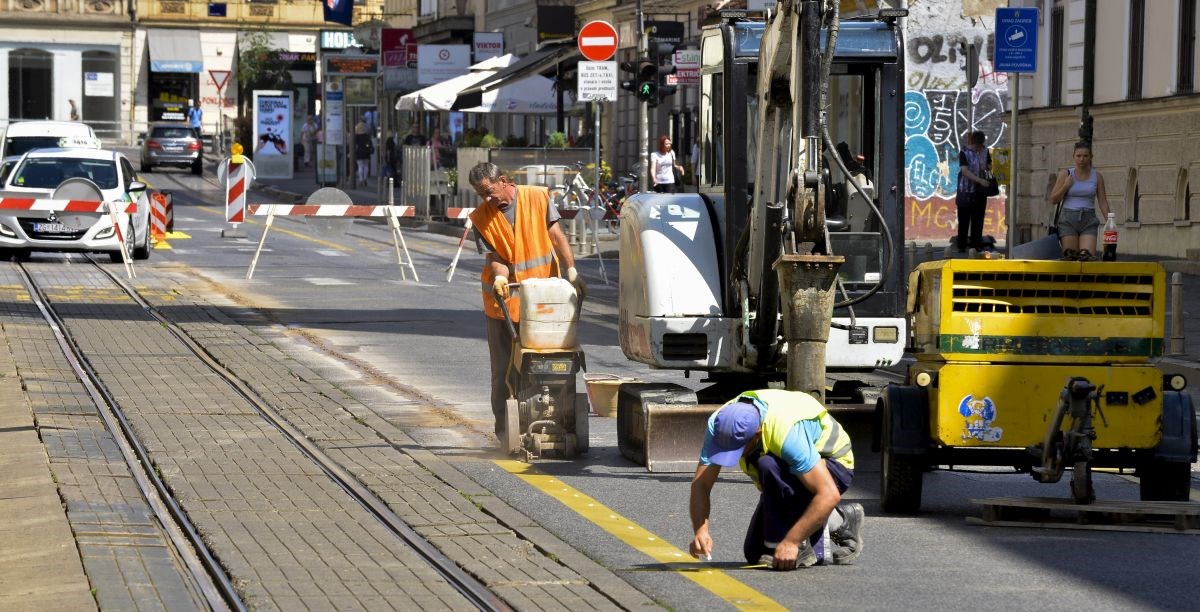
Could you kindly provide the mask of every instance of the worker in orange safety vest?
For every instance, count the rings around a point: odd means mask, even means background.
[[[497,437],[503,439],[505,424],[505,403],[518,382],[518,373],[511,367],[513,343],[495,295],[501,295],[515,326],[519,324],[519,296],[511,293],[507,284],[529,279],[557,277],[565,267],[566,279],[573,284],[581,301],[586,295],[586,283],[574,266],[574,259],[567,237],[557,223],[561,217],[557,209],[549,204],[549,190],[545,187],[514,184],[494,163],[481,162],[471,169],[467,179],[483,202],[470,214],[477,242],[486,255],[481,277],[483,302],[491,368],[491,402]]]

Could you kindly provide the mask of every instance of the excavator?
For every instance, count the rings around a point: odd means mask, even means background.
[[[870,15],[841,18],[836,1],[783,0],[766,16],[729,11],[701,30],[700,153],[698,193],[640,194],[630,197],[621,212],[619,307],[619,339],[625,356],[656,368],[702,373],[704,386],[698,390],[672,383],[625,383],[618,392],[618,441],[622,455],[654,471],[692,471],[707,417],[716,406],[745,389],[786,386],[847,407],[871,409],[883,383],[872,376],[875,369],[897,364],[903,356],[906,337],[903,250],[903,48],[898,21],[907,11],[889,8]]]

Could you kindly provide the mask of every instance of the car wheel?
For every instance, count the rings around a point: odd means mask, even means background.
[[[124,234],[125,250],[130,253],[130,257],[137,258],[134,252],[135,246],[135,229],[131,219],[131,221],[126,229]],[[124,263],[121,249],[118,250],[109,252],[110,259],[114,263]]]
[[[197,176],[203,176],[203,163],[202,158],[193,163],[192,168],[192,173]]]
[[[135,247],[132,252],[132,258],[135,260],[145,260],[149,258],[151,253],[151,245],[150,234],[147,230],[143,235],[141,244]]]

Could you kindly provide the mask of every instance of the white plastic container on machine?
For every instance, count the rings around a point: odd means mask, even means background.
[[[520,337],[522,347],[530,349],[569,349],[575,347],[578,300],[575,289],[571,283],[562,278],[522,280],[520,287]]]

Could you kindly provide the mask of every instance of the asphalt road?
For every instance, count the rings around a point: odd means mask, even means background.
[[[717,548],[708,574],[685,557],[679,565],[664,564],[613,534],[617,529],[644,530],[663,543],[685,551],[691,534],[687,514],[688,474],[652,474],[622,459],[616,449],[615,419],[592,417],[591,453],[575,462],[543,461],[535,469],[556,479],[543,490],[510,472],[495,449],[487,397],[487,361],[477,281],[481,258],[468,248],[451,283],[444,274],[458,240],[416,231],[404,232],[421,280],[403,279],[385,226],[359,221],[344,235],[325,234],[300,220],[276,219],[252,281],[244,278],[263,228],[260,218],[245,225],[246,239],[222,238],[222,195],[211,180],[173,169],[146,175],[152,185],[174,191],[176,229],[191,236],[169,240],[171,250],[156,250],[144,265],[170,267],[212,282],[212,290],[294,332],[292,352],[305,354],[324,376],[370,401],[375,410],[532,519],[667,606],[676,609],[721,609],[746,588],[787,608],[870,609],[1194,609],[1200,590],[1194,578],[1200,568],[1194,536],[1086,531],[987,528],[968,525],[964,518],[981,514],[969,499],[1002,495],[1068,496],[1068,484],[1040,485],[1023,473],[928,473],[922,516],[884,516],[878,506],[878,459],[857,443],[858,471],[848,496],[867,507],[866,552],[856,566],[820,568],[785,574],[743,568],[739,545],[757,492],[741,474],[727,473],[717,486],[713,509]],[[656,372],[624,359],[616,339],[616,286],[601,284],[596,260],[583,260],[579,265],[591,285],[580,334],[590,371],[695,385],[674,372]],[[1137,484],[1116,474],[1097,474],[1097,495],[1104,499],[1137,499]],[[627,522],[615,528],[585,513],[587,503],[599,504]],[[544,492],[565,486],[590,500],[570,508]],[[850,423],[862,436],[864,423]]]

